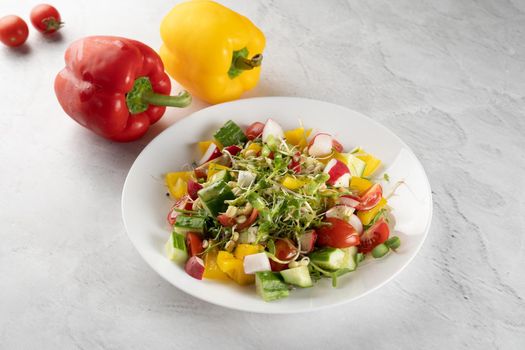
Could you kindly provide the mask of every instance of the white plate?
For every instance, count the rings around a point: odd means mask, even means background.
[[[300,98],[278,97],[267,97],[241,100],[213,106],[199,111],[169,127],[151,142],[142,152],[131,167],[123,188],[122,203],[123,219],[130,239],[141,255],[154,270],[176,287],[198,298],[222,306],[239,310],[264,313],[289,313],[311,311],[348,302],[364,295],[382,286],[402,270],[414,257],[422,245],[429,230],[432,213],[432,203],[430,186],[422,165],[407,145],[389,130],[371,119],[359,113],[334,104]],[[186,274],[183,268],[170,262],[163,254],[163,246],[170,232],[165,218],[172,202],[165,196],[166,190],[162,177],[165,173],[182,169],[198,157],[195,142],[210,139],[214,131],[230,118],[244,127],[255,121],[264,121],[269,117],[275,119],[286,129],[297,128],[300,119],[304,126],[331,133],[348,149],[359,146],[383,160],[381,171],[389,173],[390,183],[384,183],[384,193],[388,194],[396,181],[404,181],[389,201],[396,219],[396,233],[403,240],[399,251],[379,260],[370,259],[355,272],[340,277],[338,288],[332,288],[329,280],[323,280],[312,288],[293,290],[288,298],[273,302],[265,302],[257,296],[253,286],[240,287],[233,283],[223,283],[210,280],[196,280]]]

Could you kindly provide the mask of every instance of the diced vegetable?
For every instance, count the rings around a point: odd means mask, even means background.
[[[242,188],[247,188],[251,186],[254,182],[256,178],[256,175],[249,171],[239,171],[237,181],[238,185]]]
[[[352,214],[347,221],[357,232],[360,236],[362,234],[363,230],[363,225],[361,221],[357,215],[353,214]]]
[[[252,151],[256,154],[257,154],[262,151],[262,146],[258,143],[251,143],[245,150],[246,152],[251,151]]]
[[[199,257],[195,256],[191,256],[188,260],[185,265],[185,271],[192,277],[199,280],[202,280],[205,269],[203,260]]]
[[[308,149],[308,154],[314,157],[324,157],[329,156],[332,152],[333,143],[333,139],[331,135],[324,133],[317,133],[310,142]]]
[[[369,154],[366,154],[362,155],[357,155],[357,157],[366,163],[364,171],[362,175],[364,177],[368,177],[372,175],[379,167],[381,163],[381,161],[373,156]]]
[[[376,258],[380,258],[387,254],[389,250],[388,246],[383,243],[378,245],[371,251],[373,257]]]
[[[215,217],[221,212],[225,212],[228,206],[224,201],[229,200],[236,198],[227,183],[223,181],[218,181],[213,183],[209,186],[202,189],[197,193],[207,211],[211,216]]]
[[[328,218],[333,217],[338,218],[344,220],[348,222],[354,211],[354,208],[348,206],[342,205],[336,205],[328,210],[325,215]]]
[[[362,177],[366,166],[365,162],[353,155],[349,153],[344,153],[343,156],[347,158],[347,162],[346,163],[349,169],[352,176]]]
[[[296,146],[300,149],[304,148],[307,144],[307,139],[311,133],[312,129],[305,130],[303,127],[300,127],[295,129],[286,131],[284,133],[286,141],[290,144]]]
[[[180,214],[182,215],[177,215],[177,219],[174,225],[174,230],[178,233],[184,234],[188,232],[195,232],[202,233],[204,230],[205,218],[201,216],[189,216]]]
[[[271,301],[286,297],[288,297],[289,293],[288,286],[283,282],[281,274],[272,272],[267,271],[263,272],[258,272],[254,275],[256,276],[255,280],[257,293],[262,297],[264,301]]]
[[[384,198],[382,198],[376,206],[369,210],[362,211],[358,211],[357,215],[361,221],[363,225],[368,225],[379,211],[384,208],[387,204],[387,200]]]
[[[222,154],[218,147],[214,143],[210,143],[207,150],[205,152],[201,158],[199,162],[199,166],[206,163],[221,156]]]
[[[349,183],[350,179],[350,172],[347,166],[342,162],[336,159],[331,159],[327,164],[324,170],[324,173],[327,173],[330,177],[327,182],[330,185],[337,187],[347,187]]]
[[[401,244],[401,241],[399,237],[397,236],[392,236],[392,237],[388,239],[383,243],[388,247],[393,250],[395,250],[399,248]]]
[[[360,195],[361,194],[367,191],[373,184],[369,180],[361,178],[361,177],[352,176],[350,183],[350,189],[353,190],[358,191]]]
[[[223,170],[229,170],[230,168],[221,164],[211,163],[208,168],[207,179],[209,181],[211,181],[212,177],[219,172]]]
[[[232,145],[237,145],[245,143],[247,140],[246,136],[241,128],[236,124],[233,121],[229,120],[218,130],[214,133],[214,138],[224,147]]]
[[[238,154],[242,149],[242,148],[236,145],[232,145],[224,148],[223,151],[225,151],[229,153],[233,156]]]
[[[354,246],[354,247],[345,248],[341,249],[345,252],[345,256],[343,260],[342,268],[344,268],[348,269],[352,271],[356,269],[357,267],[357,263],[356,256],[358,252],[358,248]]]
[[[219,251],[217,258],[217,263],[220,269],[225,273],[233,280],[237,283],[241,285],[245,285],[253,283],[255,279],[253,275],[249,275],[244,273],[243,260],[235,258],[231,253],[224,251]]]
[[[300,188],[306,184],[306,182],[298,179],[292,176],[286,175],[288,176],[285,176],[281,183],[283,186],[291,190],[295,190],[299,188]]]
[[[243,261],[244,269],[245,274],[253,274],[257,272],[266,271],[270,271],[271,269],[269,259],[265,252],[254,254],[245,256]]]
[[[218,253],[216,249],[213,249],[206,253],[204,261],[205,263],[205,269],[203,277],[208,279],[221,280],[228,280],[229,278],[219,267],[217,264],[217,257]]]
[[[211,144],[216,142],[212,140],[208,140],[206,141],[198,142],[198,146],[200,153],[201,157],[206,152],[210,145]]]
[[[211,182],[223,181],[227,183],[227,182],[231,181],[232,178],[229,171],[227,170],[220,170],[212,175],[208,181]]]
[[[264,250],[264,247],[260,245],[256,244],[255,245],[251,244],[238,244],[235,250],[234,254],[235,258],[242,260],[247,256],[249,255],[256,254]]]
[[[282,128],[278,123],[271,119],[268,119],[263,130],[262,137],[263,142],[269,142],[272,138],[275,142],[284,138],[284,133]]]
[[[197,194],[199,190],[203,188],[203,186],[197,182],[192,179],[189,179],[187,182],[187,192],[190,198],[193,200],[197,199],[198,195]]]
[[[188,258],[188,256],[185,241],[185,236],[176,232],[172,232],[169,239],[165,245],[165,252],[168,259],[180,264],[184,263]]]
[[[344,262],[345,254],[343,250],[336,248],[324,248],[313,252],[308,255],[311,261],[320,267],[330,270],[336,270],[342,267]]]
[[[295,285],[303,288],[312,287],[313,285],[309,271],[307,266],[301,266],[279,271],[286,283]]]
[[[312,251],[313,251],[317,237],[317,234],[315,230],[309,230],[305,232],[300,236],[301,252],[304,253],[308,253]]]
[[[165,178],[165,182],[172,197],[178,199],[184,196],[187,192],[187,180],[193,177],[193,172],[172,172],[166,174]]]

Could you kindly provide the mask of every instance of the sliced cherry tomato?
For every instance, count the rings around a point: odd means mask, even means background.
[[[62,27],[61,17],[57,9],[51,5],[45,4],[39,4],[32,9],[30,15],[30,19],[33,26],[40,32],[46,34],[50,34],[55,32]]]
[[[376,206],[382,197],[382,188],[380,184],[374,184],[371,188],[366,191],[359,199],[360,203],[356,206],[356,210],[368,210]]]
[[[331,225],[322,226],[317,230],[318,236],[316,244],[322,247],[344,248],[359,245],[360,242],[360,238],[353,226],[343,220],[336,218],[326,218],[325,221]]]
[[[234,218],[231,217],[225,214],[221,214],[217,216],[217,219],[222,226],[227,227],[231,227],[236,223]]]
[[[17,16],[13,15],[10,15],[0,18],[0,41],[7,46],[12,47],[16,47],[21,45],[27,40],[29,31],[28,27],[25,21],[21,18]]]
[[[180,214],[174,209],[188,210],[192,210],[192,206],[193,206],[192,202],[189,197],[190,196],[185,196],[181,198],[172,206],[172,207],[168,213],[167,218],[167,220],[170,225],[174,225],[176,221],[176,217]]]
[[[333,139],[332,144],[333,149],[338,152],[342,152],[344,148],[342,144],[337,141],[338,140]]]
[[[207,169],[203,167],[198,167],[194,169],[195,176],[199,179],[203,178],[206,179],[207,177]]]
[[[258,210],[254,208],[251,213],[250,215],[244,223],[240,224],[237,225],[237,229],[240,230],[244,229],[250,226],[257,220],[258,214]]]
[[[203,188],[203,186],[195,181],[191,179],[190,178],[187,182],[187,190],[188,194],[192,200],[193,200],[197,199],[198,195],[198,191]]]
[[[361,242],[358,248],[359,252],[366,253],[370,252],[378,245],[385,242],[388,239],[390,231],[388,224],[384,218],[381,218],[369,228],[361,235]]]
[[[203,243],[202,239],[198,233],[190,232],[189,231],[186,235],[186,244],[189,256],[191,257],[197,255],[198,255],[203,252],[202,241]]]
[[[246,130],[246,135],[249,140],[253,140],[255,139],[262,134],[265,124],[260,122],[253,122]]]
[[[275,256],[280,260],[288,260],[294,257],[297,253],[297,249],[289,239],[279,239],[275,241]],[[288,268],[288,264],[282,264],[274,261],[270,258],[270,263],[272,271],[280,271]]]

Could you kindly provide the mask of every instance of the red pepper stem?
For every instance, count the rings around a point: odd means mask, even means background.
[[[261,65],[263,57],[262,54],[255,54],[251,59],[245,58],[247,57],[238,56],[233,63],[233,64],[236,69],[245,70],[250,70]]]
[[[141,96],[141,100],[146,103],[157,106],[187,107],[191,103],[192,99],[191,95],[186,91],[182,91],[176,96],[163,95],[159,94],[149,91],[145,91]]]

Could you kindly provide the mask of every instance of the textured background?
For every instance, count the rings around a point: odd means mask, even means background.
[[[120,195],[125,176],[135,157],[151,138],[176,120],[205,105],[198,102],[189,110],[171,110],[146,138],[133,144],[110,144],[79,127],[62,113],[53,94],[52,80],[63,64],[62,54],[70,41],[89,34],[127,35],[159,48],[158,24],[174,1],[54,1],[67,24],[59,37],[46,40],[32,30],[26,47],[13,51],[0,46],[0,129],[0,243],[0,348],[57,348],[108,349],[208,347],[213,348],[310,348],[488,349],[516,349],[525,347],[525,228],[525,2],[520,0],[350,1],[222,1],[250,18],[266,33],[268,43],[261,84],[249,96],[272,95],[302,96],[334,102],[365,113],[393,130],[413,148],[429,174],[434,196],[434,220],[428,240],[415,260],[397,279],[381,289],[349,305],[307,315],[269,316],[237,312],[210,305],[180,292],[157,276],[140,258],[125,235],[120,212]],[[33,1],[1,0],[0,15],[17,13],[27,18]]]

